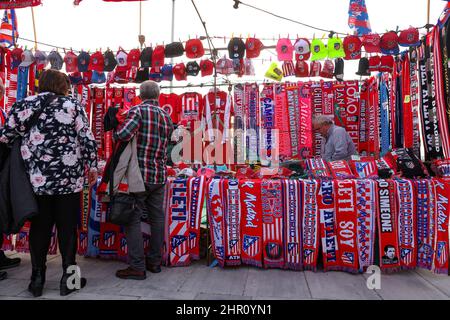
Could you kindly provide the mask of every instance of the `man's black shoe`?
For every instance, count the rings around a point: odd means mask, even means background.
[[[156,265],[149,263],[148,259],[146,262],[146,269],[152,273],[160,273],[161,271],[161,267],[160,265]]]
[[[9,258],[5,256],[3,252],[0,252],[0,270],[4,270],[16,267],[20,265],[21,261],[21,259],[19,258]]]

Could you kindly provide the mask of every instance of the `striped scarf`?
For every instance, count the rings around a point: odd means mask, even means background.
[[[188,179],[188,194],[187,201],[188,199],[189,221],[189,253],[192,260],[200,260],[200,231],[201,217],[203,206],[205,192],[206,178],[205,176],[200,176],[198,177],[192,177]]]
[[[326,162],[333,178],[334,179],[347,179],[354,178],[354,175],[347,161],[343,160],[338,160],[334,161]]]
[[[275,103],[274,84],[264,84],[260,97],[261,105],[261,114],[263,133],[262,132],[261,152],[262,150],[261,159],[261,165],[270,165],[270,162],[274,160],[273,154],[272,153],[276,146],[275,141],[275,136],[274,132],[275,126]]]
[[[434,233],[435,217],[434,190],[434,184],[433,180],[422,180],[417,180],[414,182],[417,199],[417,266],[431,271],[434,251],[434,240],[435,238]]]
[[[312,155],[313,137],[312,123],[311,102],[311,98],[305,84],[300,83],[299,94],[299,121],[298,132],[299,142],[298,151],[300,159],[306,159]]]
[[[207,187],[208,191],[207,195],[207,199],[208,217],[210,228],[210,234],[212,249],[215,258],[218,262],[218,263],[222,268],[224,265],[225,254],[224,245],[224,214],[223,210],[224,206],[223,193],[223,179],[213,178],[209,183]]]
[[[80,255],[84,255],[87,253],[88,243],[88,224],[90,212],[89,208],[90,202],[90,189],[88,184],[85,184],[82,191],[81,198],[81,208],[80,217],[78,225],[78,248],[77,253]]]
[[[434,179],[434,186],[436,206],[436,219],[435,230],[436,238],[434,250],[434,254],[433,269],[435,273],[439,273],[448,274],[448,270],[449,264],[448,260],[449,254],[449,221],[450,207],[449,203],[450,195],[450,180],[441,178]]]
[[[310,88],[311,96],[311,109],[313,115],[318,115],[323,114],[323,101],[322,92],[323,94],[321,83],[313,83]],[[314,133],[313,150],[313,156],[320,156],[323,142],[322,136],[318,133]]]
[[[234,151],[234,158],[236,164],[244,164],[245,162],[245,126],[245,116],[244,112],[245,94],[245,90],[243,85],[239,84],[234,87],[234,142],[235,146]]]
[[[241,214],[240,205],[240,193],[238,180],[231,179],[224,181],[224,189],[225,205],[224,216],[225,232],[224,236],[225,240],[225,265],[230,266],[236,266],[241,264],[240,226],[240,218]]]
[[[329,171],[325,161],[321,158],[310,158],[305,161],[306,169],[308,172],[308,176],[311,178],[330,178],[332,177],[330,172]]]
[[[289,128],[290,139],[289,139],[292,159],[299,158],[299,152],[298,154],[299,146],[299,141],[300,137],[298,136],[299,130],[298,126],[300,122],[299,119],[299,89],[297,83],[287,83],[286,86],[287,111],[288,119],[288,123],[285,123],[284,128]],[[284,138],[280,136],[280,139]]]
[[[379,75],[379,85],[380,101],[379,105],[380,115],[380,136],[381,140],[380,142],[381,150],[380,154],[382,156],[388,152],[391,148],[391,140],[388,111],[388,107],[389,103],[388,98],[388,90],[385,79],[381,72]]]
[[[96,185],[95,183],[90,189],[89,213],[88,234],[88,245],[86,253],[86,256],[93,257],[97,257],[99,254],[100,227],[101,219],[101,202],[97,198],[97,189],[101,182],[101,178],[99,178]]]
[[[274,113],[275,119],[275,127],[278,131],[279,143],[279,152],[280,156],[286,158],[290,158],[296,155],[296,150],[294,151],[291,143],[292,135],[291,137],[292,131],[290,131],[290,126],[291,116],[294,111],[294,107],[292,101],[287,100],[287,87],[283,84],[275,84],[275,109]],[[292,140],[293,143],[296,143],[296,140]]]
[[[5,85],[6,91],[5,110],[8,115],[10,110],[12,106],[16,101],[17,96],[18,80],[17,78],[18,74],[18,68],[11,69],[11,56],[9,51],[6,57],[6,61],[7,70],[6,81]]]
[[[366,179],[368,180],[356,180],[356,201],[357,223],[357,239],[359,262],[359,271],[364,272],[369,266],[374,264],[375,223],[375,219],[377,210],[376,191],[376,185],[375,181]]]
[[[303,192],[302,206],[303,210],[302,227],[303,265],[305,270],[317,271],[317,263],[319,248],[319,215],[317,201],[317,196],[318,182],[314,180],[303,180]]]
[[[247,155],[247,160],[251,163],[256,163],[260,157],[259,152],[260,138],[259,134],[261,125],[260,120],[259,95],[258,86],[255,84],[245,84],[245,105],[244,112],[245,110],[246,129],[247,133],[246,137]]]
[[[24,99],[27,95],[28,80],[28,76],[30,68],[28,67],[18,67],[17,84],[17,92],[16,101],[20,101]]]

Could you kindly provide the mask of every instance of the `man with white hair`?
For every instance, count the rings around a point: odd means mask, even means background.
[[[350,160],[352,155],[357,155],[356,148],[351,138],[344,128],[339,126],[336,126],[333,121],[329,116],[321,115],[315,115],[312,120],[314,132],[318,133],[324,138],[324,143],[322,143],[321,154],[322,158],[326,161],[345,160]]]

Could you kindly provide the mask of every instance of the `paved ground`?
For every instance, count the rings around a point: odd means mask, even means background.
[[[245,266],[233,269],[209,268],[202,262],[196,262],[191,267],[173,268],[164,268],[161,274],[149,274],[145,281],[123,280],[115,278],[114,273],[117,269],[125,267],[125,263],[89,258],[79,258],[77,263],[81,266],[82,275],[88,279],[88,286],[79,292],[60,298],[58,289],[61,273],[60,256],[51,256],[48,261],[47,282],[44,294],[40,299],[81,299],[85,300],[126,299],[134,300],[139,299],[208,299],[212,300],[221,299],[245,300],[258,299],[414,299],[450,299],[450,276],[436,275],[428,271],[420,270],[381,276],[381,289],[375,291],[367,289],[366,282],[367,275],[353,275],[341,272],[298,272],[279,270],[265,270]],[[8,271],[9,278],[0,282],[0,299],[33,299],[26,289],[31,269],[29,256],[24,254],[14,254],[24,259],[20,267]]]

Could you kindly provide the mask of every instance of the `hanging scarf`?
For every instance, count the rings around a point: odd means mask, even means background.
[[[410,62],[410,86],[411,104],[413,127],[413,150],[415,155],[420,159],[421,157],[420,149],[421,149],[420,145],[421,141],[420,140],[419,117],[419,85],[417,67],[417,51],[415,47],[409,56]]]
[[[189,222],[189,252],[191,259],[196,260],[200,260],[200,230],[201,218],[203,206],[205,192],[206,176],[189,177],[187,186],[188,190],[188,196]]]
[[[28,78],[29,67],[18,67],[17,82],[17,92],[16,101],[20,101],[22,100],[27,96]]]
[[[297,136],[292,136],[292,127],[290,130],[290,125],[292,125],[291,120],[295,122],[295,112],[292,97],[292,95],[290,101],[287,97],[287,87],[283,84],[275,84],[275,111],[274,109],[275,122],[274,126],[277,131],[278,129],[278,142],[279,152],[280,156],[288,159],[296,154],[297,150],[293,151],[293,145],[297,143]]]
[[[395,198],[395,188],[393,180],[385,180],[381,179],[377,181],[377,200],[379,205],[377,214],[379,243],[380,267],[383,272],[391,272],[398,271],[400,267],[398,240],[397,227],[397,214]]]
[[[311,97],[309,93],[309,90],[305,84],[299,82],[299,119],[298,132],[299,142],[298,151],[300,159],[306,159],[312,155],[313,137],[312,123],[311,104]]]
[[[369,99],[369,90],[368,79],[362,83],[360,92],[359,117],[359,129],[358,146],[357,144],[358,152],[362,155],[368,155],[368,151],[367,122],[367,118]]]
[[[15,102],[16,102],[18,85],[18,68],[16,68],[12,69],[11,64],[11,57],[10,52],[6,55],[6,59],[7,73],[5,86],[6,90],[5,96],[6,94],[5,107],[5,111],[8,115],[10,110],[10,109]]]
[[[298,137],[299,129],[299,91],[298,84],[294,83],[287,83],[286,86],[287,111],[285,113],[288,117],[288,122],[282,127],[286,129],[289,128],[289,140],[286,141],[291,151],[290,156],[295,159],[299,159],[298,149],[299,151],[299,135]],[[284,137],[280,135],[280,144],[282,144]],[[279,126],[279,130],[281,129]]]
[[[306,168],[308,172],[308,176],[311,178],[330,178],[332,177],[329,171],[325,161],[321,158],[310,158],[305,161]]]
[[[284,265],[284,254],[283,231],[283,218],[282,195],[282,190],[281,181],[275,180],[263,179],[261,184],[262,204],[263,237],[263,243],[264,253],[263,258],[265,268],[282,268]]]
[[[340,269],[349,272],[354,273],[358,272],[358,264],[359,260],[358,256],[357,235],[357,221],[356,198],[356,180],[334,180],[334,188],[336,191],[336,198],[335,202],[336,206],[336,215],[337,235],[340,259]]]
[[[100,227],[101,219],[101,202],[97,198],[97,190],[98,186],[101,182],[101,178],[99,178],[96,185],[95,183],[90,189],[90,197],[89,206],[90,210],[88,229],[88,246],[86,256],[93,257],[97,257],[99,254]]]
[[[32,64],[29,68],[29,74],[28,79],[29,89],[27,94],[30,95],[35,95],[36,93],[36,89],[35,85],[36,79],[36,68],[37,70],[36,64]]]
[[[345,128],[352,140],[356,147],[359,145],[359,118],[358,120],[359,112],[359,97],[358,99],[359,91],[359,85],[358,81],[345,81],[345,95],[346,117],[346,126]]]
[[[313,83],[311,86],[311,95],[312,99],[311,103],[312,115],[318,115],[323,114],[323,97],[322,86],[320,82],[316,82],[318,83]],[[318,133],[315,133],[314,135],[313,152],[313,156],[320,156],[323,142],[322,136]]]
[[[417,262],[417,266],[431,271],[434,253],[434,227],[434,218],[435,214],[434,207],[434,198],[433,194],[434,184],[433,180],[424,180],[415,180],[415,188],[417,196],[417,241],[418,247]]]
[[[346,97],[345,83],[343,82],[335,82],[333,86],[334,96],[334,122],[337,126],[346,127],[346,117],[347,119],[346,111],[346,107],[345,103]]]
[[[105,159],[109,159],[111,157],[112,153],[113,146],[112,135],[113,132],[111,130],[106,132],[105,131],[104,142],[105,142],[104,149]],[[108,87],[106,88],[105,113],[106,114],[109,108],[113,106],[114,90],[114,88]]]
[[[208,213],[208,217],[210,228],[210,234],[212,250],[215,258],[220,266],[223,267],[224,265],[225,252],[224,247],[224,216],[223,185],[223,181],[225,181],[221,179],[215,178],[209,181],[208,187],[207,202]]]
[[[242,249],[241,251],[242,263],[258,267],[262,267],[262,254],[263,234],[262,211],[261,186],[261,180],[257,179],[245,179],[240,181],[241,213],[241,224],[240,226],[242,238]]]
[[[396,116],[398,112],[397,109],[397,102],[398,97],[397,86],[398,79],[397,72],[397,66],[394,62],[393,72],[392,70],[389,92],[390,92],[389,100],[390,106],[389,104],[390,122],[390,130],[392,146],[393,148],[397,148],[396,126],[397,126]]]
[[[334,179],[347,179],[354,178],[354,176],[348,163],[346,160],[338,160],[334,161],[326,162],[333,178]]]
[[[316,271],[317,267],[317,262],[319,251],[319,216],[317,201],[317,196],[318,182],[314,180],[303,180],[303,196],[302,207],[303,211],[302,226],[303,236],[302,240],[303,254],[303,265],[305,270],[309,270]]]
[[[87,116],[89,124],[92,126],[91,113],[91,108],[92,98],[91,100],[92,93],[91,89],[87,86],[82,86],[82,91],[81,106],[85,109]]]
[[[433,163],[436,168],[436,175],[442,177],[450,177],[450,159],[438,159],[437,161],[436,159]]]
[[[366,160],[350,160],[350,166],[356,178],[366,179],[369,178],[377,178],[378,176],[378,170],[376,162],[374,159],[368,159]]]
[[[16,252],[21,253],[29,253],[29,233],[31,224],[30,221],[26,221],[20,230],[18,234],[16,236],[15,248]]]
[[[402,85],[403,113],[403,117],[402,121],[404,130],[404,148],[412,148],[414,143],[413,123],[413,116],[411,102],[410,64],[408,53],[403,53],[401,61],[402,80],[401,87]]]
[[[164,228],[164,239],[162,251],[162,263],[167,266],[169,265],[170,242],[169,239],[169,223],[168,206],[170,189],[173,181],[176,179],[172,177],[168,177],[165,186],[164,190],[163,209],[164,213],[165,211]]]
[[[449,203],[450,197],[450,180],[443,178],[434,179],[434,186],[436,206],[436,221],[435,225],[436,235],[436,239],[434,249],[434,254],[433,269],[435,273],[439,273],[448,274],[448,270],[449,264],[448,260],[449,254],[449,221],[450,207]]]
[[[375,232],[375,219],[377,210],[376,193],[376,185],[375,181],[366,179],[368,180],[356,180],[356,200],[357,226],[357,239],[359,262],[359,272],[365,272],[366,268],[374,264],[374,254]]]
[[[298,180],[283,179],[282,182],[283,206],[283,210],[285,213],[284,225],[285,253],[285,268],[293,270],[302,270],[302,265],[303,261],[301,243],[301,233],[302,209],[301,205],[302,193],[302,182]]]
[[[239,184],[237,179],[224,180],[225,200],[224,220],[225,222],[225,265],[230,266],[236,266],[241,264],[240,224],[240,192],[238,186]]]
[[[98,156],[100,159],[104,159],[104,137],[103,124],[104,112],[105,94],[104,89],[96,87],[94,89],[94,105],[92,130],[97,146],[98,152]]]
[[[398,242],[400,253],[400,263],[402,269],[413,269],[416,267],[417,255],[416,234],[415,236],[416,224],[416,205],[415,194],[413,191],[413,183],[409,180],[399,180],[394,181],[396,188],[398,223]]]
[[[381,141],[380,145],[381,149],[380,154],[382,156],[388,152],[391,148],[390,129],[388,107],[389,103],[388,96],[388,90],[386,82],[382,72],[379,75],[379,83],[380,101],[379,105],[380,115],[380,135]]]
[[[189,245],[189,225],[188,202],[188,184],[186,179],[181,179],[177,178],[171,183],[169,191],[167,211],[169,228],[169,237],[168,241],[170,245],[169,262],[170,266],[185,266],[190,264]]]
[[[234,121],[234,158],[236,164],[245,164],[245,125],[244,127],[245,121],[244,107],[245,99],[246,95],[244,87],[241,83],[234,86],[234,116],[235,114]]]
[[[100,235],[99,250],[99,254],[102,258],[106,258],[111,259],[116,258],[118,254],[120,244],[119,239],[120,226],[110,223],[106,222],[107,208],[108,204],[103,203],[101,204],[102,210],[102,217],[100,225]]]
[[[331,180],[320,180],[320,187],[317,196],[317,204],[320,216],[320,233],[321,237],[324,271],[340,270],[338,257],[339,255],[337,237],[336,217],[334,196],[333,181]]]
[[[323,82],[322,85],[322,98],[323,110],[323,114],[329,116],[333,116],[334,114],[334,97],[333,86],[333,82],[327,81],[329,82]]]
[[[88,243],[88,236],[87,238],[88,230],[88,224],[90,212],[90,189],[88,184],[84,184],[81,196],[81,208],[80,217],[78,225],[78,251],[77,251],[79,255],[85,255],[87,251]]]
[[[378,158],[380,149],[379,144],[380,144],[379,137],[379,113],[378,109],[379,103],[379,96],[377,86],[376,78],[372,77],[369,80],[369,97],[368,112],[366,113],[367,121],[366,119],[367,129],[368,155]]]
[[[260,124],[259,92],[257,84],[255,84],[245,84],[245,105],[244,112],[245,110],[246,130],[247,160],[251,163],[256,163],[259,158],[259,153],[260,139],[259,135],[261,122]]]
[[[268,165],[274,160],[273,155],[273,151],[275,147],[275,135],[273,131],[275,128],[275,116],[274,109],[275,105],[274,101],[275,99],[274,88],[274,84],[264,84],[263,89],[261,93],[261,103],[262,115],[261,113],[263,129],[261,148],[262,152],[261,157],[261,165]]]
[[[13,235],[7,235],[3,234],[3,244],[1,248],[0,249],[4,250],[5,251],[10,251],[14,250],[13,237]]]

